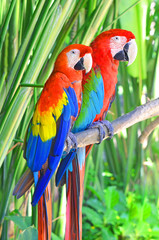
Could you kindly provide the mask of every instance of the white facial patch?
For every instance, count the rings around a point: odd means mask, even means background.
[[[66,53],[68,60],[68,66],[72,68],[74,68],[75,64],[79,61],[80,57],[80,50],[76,49],[74,49],[72,50],[67,53]]]
[[[123,48],[127,41],[127,38],[123,36],[115,36],[111,38],[110,41],[110,46],[112,57],[114,57],[119,51],[123,50]]]

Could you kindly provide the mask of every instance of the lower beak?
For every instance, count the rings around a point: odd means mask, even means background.
[[[92,57],[90,53],[86,54],[85,53],[84,57],[80,58],[80,59],[76,64],[74,67],[75,70],[86,70],[86,74],[87,73],[91,70],[92,66]]]
[[[124,45],[123,50],[122,50],[115,54],[114,59],[121,61],[128,61],[128,66],[132,64],[134,61],[136,57],[137,53],[137,47],[135,39],[130,40],[128,43],[127,43]]]
[[[84,58],[83,57],[81,58],[80,59],[76,64],[74,67],[75,70],[84,70],[85,69],[83,64],[84,62]]]

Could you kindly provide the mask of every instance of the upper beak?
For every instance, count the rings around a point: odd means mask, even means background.
[[[92,55],[90,53],[86,53],[88,54],[85,54],[84,58],[83,56],[84,60],[84,67],[86,71],[87,74],[91,69],[92,67]]]
[[[87,73],[91,70],[92,66],[92,57],[90,53],[88,55],[88,53],[83,56],[85,57],[80,58],[80,59],[76,64],[74,67],[75,70],[86,70],[86,74]]]
[[[129,42],[124,45],[123,50],[122,50],[115,54],[114,59],[121,61],[128,61],[128,65],[127,66],[131,65],[134,61],[136,57],[137,53],[137,47],[135,39],[131,39]]]

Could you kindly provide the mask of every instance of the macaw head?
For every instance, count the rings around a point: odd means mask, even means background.
[[[137,47],[134,34],[131,32],[126,30],[118,29],[112,29],[102,33],[93,41],[91,45],[93,49],[94,49],[97,45],[99,50],[100,48],[103,54],[103,57],[108,56],[112,57],[114,60],[123,61],[128,61],[128,65],[132,64],[134,61],[136,57],[137,53]]]
[[[76,74],[77,72],[81,72],[85,69],[86,73],[90,71],[92,66],[92,48],[81,44],[72,44],[67,47],[61,52],[56,60],[54,68],[54,71],[58,71],[63,72],[67,75],[68,72],[69,76],[71,75],[69,74]]]

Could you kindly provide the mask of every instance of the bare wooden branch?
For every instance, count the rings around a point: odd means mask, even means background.
[[[19,145],[21,145],[22,147],[23,143],[19,142],[18,142],[8,150],[7,154],[9,154],[13,149]]]
[[[143,145],[143,148],[146,148],[148,140],[149,135],[150,135],[155,128],[159,125],[159,117],[158,117],[148,125],[144,130],[139,138],[139,142]]]
[[[120,117],[112,122],[112,123],[114,130],[114,134],[116,134],[124,129],[128,128],[133,125],[139,122],[143,121],[152,117],[157,116],[159,115],[159,98],[156,99],[151,101],[145,104],[138,107],[134,110]],[[98,138],[99,134],[99,130],[97,129],[89,129],[82,132],[74,134],[77,138],[78,147],[82,147],[99,142]],[[108,132],[105,126],[106,135],[105,139],[108,138]],[[67,150],[66,145],[64,150]]]

